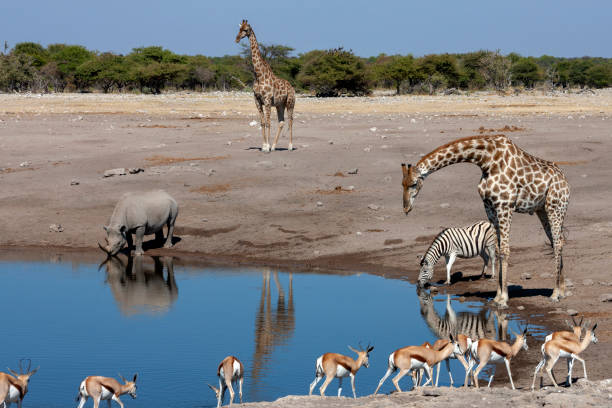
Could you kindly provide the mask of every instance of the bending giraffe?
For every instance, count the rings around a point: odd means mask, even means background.
[[[507,289],[508,263],[510,253],[509,238],[513,212],[537,214],[552,245],[555,259],[556,283],[551,298],[554,302],[565,296],[565,283],[563,273],[562,250],[564,243],[562,231],[570,194],[569,184],[561,170],[552,162],[532,156],[515,145],[510,139],[503,135],[476,136],[459,139],[439,147],[423,157],[413,166],[402,163],[403,177],[403,205],[405,214],[409,213],[426,177],[437,170],[456,163],[469,162],[478,165],[483,172],[478,187],[489,221],[496,227],[500,251],[501,265],[496,296],[494,302],[503,307],[507,307],[508,295]]]
[[[284,126],[284,110],[287,109],[289,125],[290,142],[289,140],[288,150],[293,150],[292,139],[293,114],[295,103],[295,92],[290,83],[286,80],[276,77],[268,63],[262,57],[256,37],[251,27],[245,19],[239,25],[240,29],[236,39],[236,44],[245,37],[249,37],[252,60],[255,76],[253,88],[256,106],[259,112],[263,138],[262,151],[266,152],[275,150],[279,137]],[[273,144],[270,146],[271,116],[271,108],[273,105],[276,109],[279,125]]]

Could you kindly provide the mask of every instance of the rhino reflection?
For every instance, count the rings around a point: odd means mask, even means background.
[[[292,274],[289,274],[288,300],[285,299],[285,292],[279,281],[278,274],[276,271],[272,273],[268,269],[263,271],[263,278],[261,294],[259,306],[256,316],[255,327],[255,350],[253,360],[253,366],[251,376],[255,385],[263,375],[263,372],[269,363],[269,357],[272,353],[275,346],[286,344],[288,340],[293,334],[295,327],[295,313],[293,301]],[[278,295],[275,307],[272,306],[271,298],[270,279],[271,275],[277,289]]]
[[[506,314],[491,310],[487,315],[487,308],[482,308],[479,313],[469,312],[464,312],[456,313],[452,307],[449,295],[446,302],[446,313],[442,318],[435,309],[432,296],[428,291],[421,289],[417,289],[417,293],[420,305],[420,311],[423,318],[433,334],[438,338],[448,339],[449,335],[463,334],[473,339],[487,338],[492,339],[505,340],[507,336],[507,318]]]
[[[135,257],[129,257],[126,264],[120,257],[111,257],[105,262],[106,272],[106,280],[123,315],[131,315],[146,312],[165,313],[178,298],[178,293],[173,268],[173,257],[152,257],[154,264],[144,264],[144,255]],[[164,277],[164,265],[167,272]]]

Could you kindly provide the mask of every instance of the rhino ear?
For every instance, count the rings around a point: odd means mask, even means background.
[[[108,231],[108,227],[104,225],[103,224],[103,228],[107,233]]]
[[[123,233],[125,233],[127,230],[126,226],[124,225],[123,224],[120,228],[120,232]]]

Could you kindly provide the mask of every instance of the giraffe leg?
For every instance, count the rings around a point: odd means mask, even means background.
[[[265,121],[265,117],[264,113],[263,106],[261,99],[255,95],[255,101],[260,117],[260,123],[262,131],[262,136],[263,140],[262,145],[262,151],[265,151],[266,144]]]
[[[278,130],[273,143],[270,150],[274,151],[278,142],[278,140],[284,126],[284,116],[285,104],[280,104],[276,106],[277,114],[279,125]]]
[[[295,103],[295,97],[294,93],[289,95],[287,102],[287,108],[289,132],[290,138],[288,148],[289,152],[293,150],[292,138],[293,134],[292,128],[293,124],[293,115]]]
[[[560,209],[547,207],[546,211],[550,227],[550,231],[552,235],[553,248],[556,274],[556,282],[555,287],[551,296],[551,300],[555,302],[565,297],[566,289],[563,271],[562,251],[564,244],[562,229],[565,216],[565,207]]]
[[[265,135],[265,146],[264,151],[269,153],[270,149],[270,141],[271,119],[271,100],[272,99],[268,98],[264,100],[264,104],[265,122],[266,122],[265,127],[266,132]]]
[[[508,264],[510,252],[509,238],[512,215],[511,209],[504,206],[500,206],[496,208],[498,223],[498,229],[501,264],[498,281],[498,287],[496,296],[493,301],[495,303],[502,308],[508,307],[507,303],[508,299],[507,281],[508,275]]]

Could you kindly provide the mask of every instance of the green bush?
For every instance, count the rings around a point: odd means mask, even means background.
[[[528,88],[533,88],[536,83],[541,79],[541,74],[538,66],[533,59],[529,58],[521,58],[516,62],[512,65],[511,70],[512,79],[513,83],[517,84],[522,84]]]
[[[357,57],[351,51],[344,50],[342,47],[325,51],[313,51],[307,54],[303,55],[303,67],[297,79],[303,88],[309,90],[319,96],[360,95],[366,95],[370,93],[370,89],[363,61]]]

